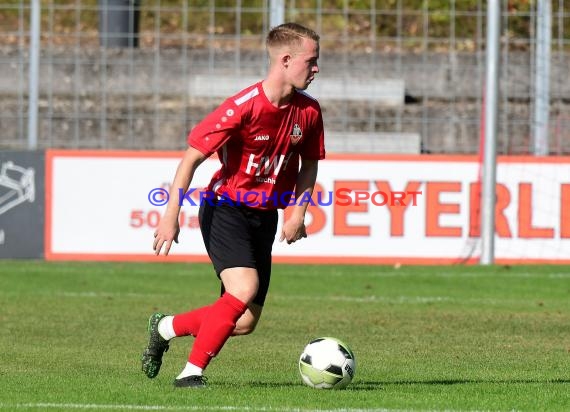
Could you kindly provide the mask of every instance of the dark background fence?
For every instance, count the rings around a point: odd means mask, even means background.
[[[258,0],[204,0],[188,2],[168,1],[140,2],[135,0],[41,1],[41,19],[37,147],[140,149],[183,149],[187,131],[226,96],[247,82],[262,79],[267,63],[262,41],[270,27],[269,2]],[[451,1],[371,0],[285,1],[285,20],[306,24],[321,33],[321,75],[308,91],[321,101],[331,151],[462,153],[478,152],[484,87],[486,2],[479,0]],[[503,1],[498,151],[501,155],[531,153],[533,138],[537,33],[537,1]],[[0,0],[0,148],[26,148],[28,136],[30,2],[19,0]],[[569,65],[570,1],[556,0],[552,3],[549,135],[550,154],[570,153],[570,84],[567,79]]]

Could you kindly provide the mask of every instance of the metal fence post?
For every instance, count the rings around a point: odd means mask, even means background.
[[[284,0],[270,0],[270,28],[277,26],[284,23],[285,9],[285,4]]]
[[[494,264],[495,213],[496,191],[496,165],[497,133],[499,68],[500,6],[499,0],[489,0],[487,8],[486,65],[486,90],[484,148],[483,170],[482,177],[481,220],[481,228],[482,250],[480,264]]]
[[[41,7],[40,0],[32,0],[30,14],[30,36],[29,59],[29,79],[28,112],[28,149],[33,150],[37,148],[38,132],[38,116],[39,74],[40,32],[40,21]]]
[[[537,6],[536,37],[535,72],[534,76],[535,80],[534,113],[534,155],[549,155],[549,121],[550,99],[550,70],[552,27],[552,8],[550,0],[538,0]]]

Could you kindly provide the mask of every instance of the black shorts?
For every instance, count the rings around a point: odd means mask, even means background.
[[[205,246],[218,277],[224,269],[239,267],[256,268],[259,278],[259,289],[253,302],[263,307],[268,290],[271,273],[272,248],[276,233],[278,220],[278,210],[262,210],[250,208],[242,205],[234,205],[224,201],[203,201],[200,206],[199,213],[199,222]],[[222,283],[222,293],[225,291]]]

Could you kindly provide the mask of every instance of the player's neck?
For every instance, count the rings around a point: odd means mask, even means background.
[[[287,106],[290,102],[295,92],[295,90],[292,86],[284,84],[280,82],[275,81],[270,78],[268,78],[262,82],[263,90],[267,98],[271,104],[278,108],[282,108]]]

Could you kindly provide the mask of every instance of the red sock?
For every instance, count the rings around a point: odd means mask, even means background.
[[[206,315],[212,306],[206,306],[184,313],[175,315],[173,319],[173,328],[176,336],[189,336],[187,335],[197,336],[199,330],[203,320]]]
[[[227,340],[231,335],[235,327],[237,321],[247,308],[246,304],[230,294],[225,292],[210,308],[203,320],[189,357],[189,362],[204,369],[209,363],[212,357],[216,356]]]

